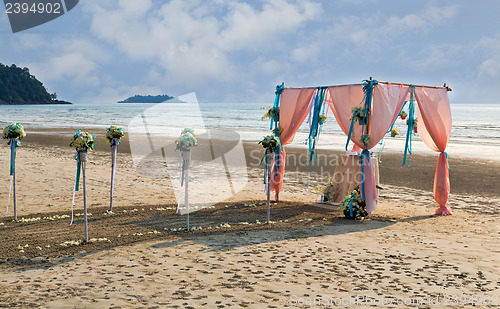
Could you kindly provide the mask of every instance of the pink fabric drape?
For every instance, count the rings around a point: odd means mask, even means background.
[[[363,134],[362,126],[355,122],[353,129],[353,133],[351,139],[356,145],[365,150],[369,150],[379,143],[385,135],[393,122],[397,117],[399,112],[408,96],[410,86],[384,84],[374,86],[371,115],[369,118],[369,129],[370,143],[366,146],[359,140]],[[337,86],[328,88],[331,98],[328,102],[342,130],[348,135],[351,123],[352,113],[352,108],[357,106],[364,107],[364,100],[363,85],[348,85],[346,86]],[[370,157],[365,155],[363,158],[364,180],[366,210],[370,214],[375,210],[378,197],[376,189],[375,177]]]
[[[284,146],[291,143],[297,131],[304,121],[309,112],[309,107],[315,88],[285,88],[281,93],[279,109],[280,108],[279,122],[280,126],[283,130],[280,137],[282,147],[282,151],[279,158],[280,162],[278,171],[275,174],[274,163],[271,180],[271,190],[278,193],[282,188],[285,164],[286,158],[286,154]]]
[[[448,200],[450,188],[448,162],[448,158],[445,151],[450,137],[452,122],[452,118],[447,89],[439,88],[436,89],[432,88],[416,87],[415,92],[421,118],[418,127],[419,136],[430,149],[440,153],[436,169],[434,181],[434,197],[436,202],[439,207],[436,211],[436,214],[448,215],[452,214],[451,209],[446,205]]]

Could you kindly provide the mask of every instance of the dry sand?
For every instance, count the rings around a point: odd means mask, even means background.
[[[431,190],[437,156],[412,156],[411,167],[401,167],[401,156],[384,153],[380,171],[382,187],[378,207],[371,218],[361,222],[345,219],[340,211],[311,206],[320,195],[307,185],[307,168],[289,163],[280,204],[272,204],[272,225],[262,224],[266,218],[262,180],[263,171],[255,154],[262,149],[252,144],[245,145],[248,166],[249,182],[243,191],[223,203],[191,214],[191,225],[203,228],[195,232],[171,231],[185,226],[185,216],[174,215],[176,202],[169,179],[152,179],[138,175],[134,169],[126,140],[120,147],[113,214],[106,214],[109,200],[110,150],[99,135],[96,153],[90,154],[88,163],[89,233],[96,241],[76,246],[60,246],[63,242],[83,239],[82,217],[78,216],[73,227],[69,226],[74,167],[68,135],[30,134],[18,151],[17,164],[19,218],[30,219],[12,223],[12,207],[7,218],[0,218],[0,307],[85,308],[120,308],[137,307],[160,308],[237,308],[352,307],[357,304],[361,308],[381,300],[394,302],[394,307],[407,307],[404,302],[419,302],[415,307],[462,307],[490,300],[500,304],[500,229],[498,224],[500,205],[500,163],[450,157],[452,192],[449,203],[455,213],[452,217],[433,216],[435,207]],[[9,150],[7,146],[0,148],[0,189],[0,211],[4,212],[7,203]],[[319,163],[315,184],[326,181],[324,172],[336,168]],[[81,192],[77,196],[77,213],[82,213]],[[304,150],[291,148],[287,153],[300,155]],[[340,153],[323,151],[330,158]]]

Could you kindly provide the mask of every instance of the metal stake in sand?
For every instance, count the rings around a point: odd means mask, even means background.
[[[266,148],[265,153],[266,158],[267,174],[266,176],[267,178],[266,192],[267,198],[267,224],[271,223],[270,222],[270,199],[271,181],[271,177],[272,169],[270,168],[270,164],[272,161],[272,157],[273,153],[268,149],[270,148]]]
[[[110,201],[110,211],[112,211],[113,205],[114,184],[116,167],[116,163],[117,149],[119,142],[120,141],[116,138],[111,139],[112,155],[112,163],[111,182]]]
[[[191,156],[191,152],[189,148],[188,150],[181,150],[183,162],[183,168],[185,187],[185,205],[187,213],[187,230],[189,231],[190,227],[189,220],[189,216],[190,212],[189,203],[188,193],[189,191],[188,187],[189,183],[189,168]],[[178,193],[181,194],[181,192]]]
[[[85,234],[85,241],[87,242],[89,241],[88,234],[88,224],[87,209],[86,188],[86,169],[87,155],[87,151],[80,151],[79,153],[80,157],[80,161],[82,164],[82,172],[83,190],[84,210],[84,214]]]

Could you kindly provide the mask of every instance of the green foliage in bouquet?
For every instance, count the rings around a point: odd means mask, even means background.
[[[361,220],[365,218],[368,214],[366,210],[366,203],[361,196],[359,186],[356,186],[353,190],[349,190],[346,195],[340,208],[343,212],[346,218],[356,219],[357,220]],[[352,206],[352,217],[351,214],[351,204]]]
[[[118,142],[124,135],[122,128],[118,128],[117,126],[111,126],[107,129],[106,136],[106,143],[110,143],[114,137],[115,138],[118,139]]]
[[[73,137],[73,139],[71,143],[70,142],[70,146],[75,148],[78,150],[88,150],[93,151],[94,145],[94,136],[87,132],[82,132],[79,130]]]
[[[261,117],[261,120],[264,120],[268,118],[273,119],[279,120],[279,108],[272,107],[266,106],[268,107],[263,107],[260,109],[267,109],[267,111],[265,115]]]
[[[5,139],[9,139],[16,138],[20,140],[24,138],[26,134],[23,127],[20,123],[11,123],[4,128],[3,133],[3,138]]]
[[[190,147],[196,146],[198,145],[197,140],[197,135],[193,129],[191,128],[185,128],[181,133],[181,134],[175,141],[176,146],[176,150],[181,150],[188,151],[192,148]]]
[[[326,121],[326,115],[320,114],[318,120],[319,124],[324,124]]]
[[[365,124],[366,124],[367,118],[370,114],[370,110],[365,108],[358,107],[354,107],[352,110],[352,112],[353,116],[352,116],[351,120],[353,119],[358,121],[360,125]]]
[[[276,152],[277,149],[279,145],[279,143],[277,139],[274,135],[269,135],[265,137],[257,144],[262,144],[263,147],[267,149],[268,149],[269,152]]]
[[[321,202],[325,203],[328,202],[334,202],[335,187],[333,185],[333,178],[330,178],[325,186],[318,186],[314,189],[317,191],[321,192],[322,196]]]
[[[370,136],[367,134],[363,135],[362,135],[360,139],[360,143],[361,142],[366,146],[368,146],[370,143]]]

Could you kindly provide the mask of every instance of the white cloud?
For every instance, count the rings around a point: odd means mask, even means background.
[[[273,50],[277,44],[283,44],[283,34],[289,35],[309,21],[318,16],[320,6],[310,1],[268,0],[260,9],[243,2],[201,1],[173,0],[159,6],[151,7],[150,1],[141,9],[137,8],[140,2],[131,0],[121,0],[112,6],[101,6],[97,4],[88,4],[87,11],[92,13],[92,33],[112,45],[132,59],[153,62],[164,69],[166,81],[174,85],[190,83],[201,85],[214,81],[229,83],[247,76],[245,64],[234,58],[234,54],[241,52],[250,53],[248,61],[256,61],[264,52]],[[218,7],[224,9],[224,14],[215,16],[214,11]],[[261,68],[268,71],[269,64]],[[133,9],[136,14],[129,14]]]
[[[484,58],[478,66],[477,70],[479,78],[500,78],[500,32],[495,35],[496,36],[483,38],[478,42],[476,49],[482,53]]]
[[[357,50],[372,51],[378,51],[386,48],[393,44],[401,44],[398,42],[404,34],[408,38],[419,33],[427,33],[440,24],[455,17],[459,11],[460,6],[455,5],[442,7],[430,6],[418,12],[402,16],[394,15],[388,17],[377,13],[367,16],[344,16],[327,31],[327,34],[331,40],[338,40],[353,43]]]

